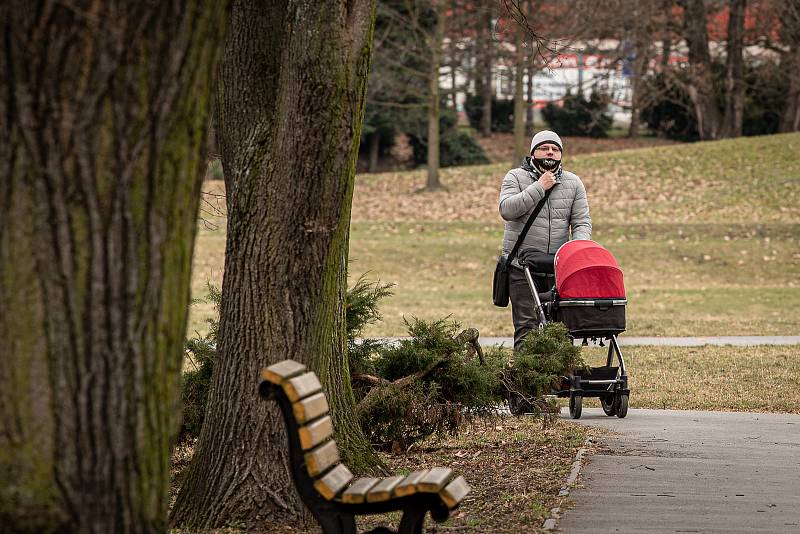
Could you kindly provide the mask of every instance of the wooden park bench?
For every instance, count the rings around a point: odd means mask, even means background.
[[[398,532],[421,534],[427,511],[438,523],[446,520],[470,489],[462,476],[454,477],[452,469],[439,467],[416,471],[406,476],[395,476],[384,478],[355,478],[348,468],[340,462],[339,452],[333,437],[333,429],[327,400],[316,373],[306,371],[306,366],[292,360],[285,360],[262,370],[259,391],[264,398],[276,400],[283,414],[287,429],[291,473],[302,500],[322,526],[324,533],[356,534],[355,516],[403,510]],[[392,532],[381,527],[371,532]]]

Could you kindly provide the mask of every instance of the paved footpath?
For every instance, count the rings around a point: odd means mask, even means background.
[[[558,527],[566,534],[589,533],[734,533],[739,532],[800,533],[800,415],[631,409],[625,419],[605,416],[600,408],[584,408],[580,423],[611,429],[615,434],[602,437],[600,450],[589,459],[581,474],[578,486],[569,495],[576,505],[562,516]]]

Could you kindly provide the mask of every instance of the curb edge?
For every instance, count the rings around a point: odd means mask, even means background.
[[[582,468],[584,458],[588,451],[588,445],[593,441],[588,437],[583,446],[578,449],[569,474],[564,484],[557,495],[563,500],[569,497],[570,490],[575,484]],[[561,507],[555,507],[550,510],[550,517],[544,520],[542,526],[542,530],[547,531],[552,531],[557,530],[559,521],[561,514]]]

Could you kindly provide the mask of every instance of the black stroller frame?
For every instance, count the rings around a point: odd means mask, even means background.
[[[557,390],[551,393],[560,398],[569,398],[569,413],[574,420],[581,417],[583,397],[599,397],[604,414],[623,418],[627,415],[629,395],[628,380],[624,359],[616,337],[617,331],[605,331],[601,329],[594,330],[577,332],[577,337],[570,332],[573,339],[582,337],[584,347],[588,344],[587,339],[599,340],[599,345],[604,346],[603,340],[608,340],[608,349],[606,365],[601,367],[591,367],[588,372],[568,375]],[[558,302],[553,300],[543,303],[535,285],[528,261],[520,260],[521,265],[534,300],[539,330],[551,321]],[[612,366],[614,355],[619,362],[619,366]],[[607,304],[625,304],[624,301],[616,300]],[[600,307],[604,303],[591,302],[595,306]],[[567,389],[565,382],[570,385]]]

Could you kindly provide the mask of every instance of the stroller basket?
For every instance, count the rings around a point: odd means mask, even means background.
[[[561,299],[554,310],[554,320],[563,322],[573,337],[596,337],[616,335],[624,331],[626,327],[625,308],[627,301],[623,299],[593,299],[589,300],[581,299]]]

